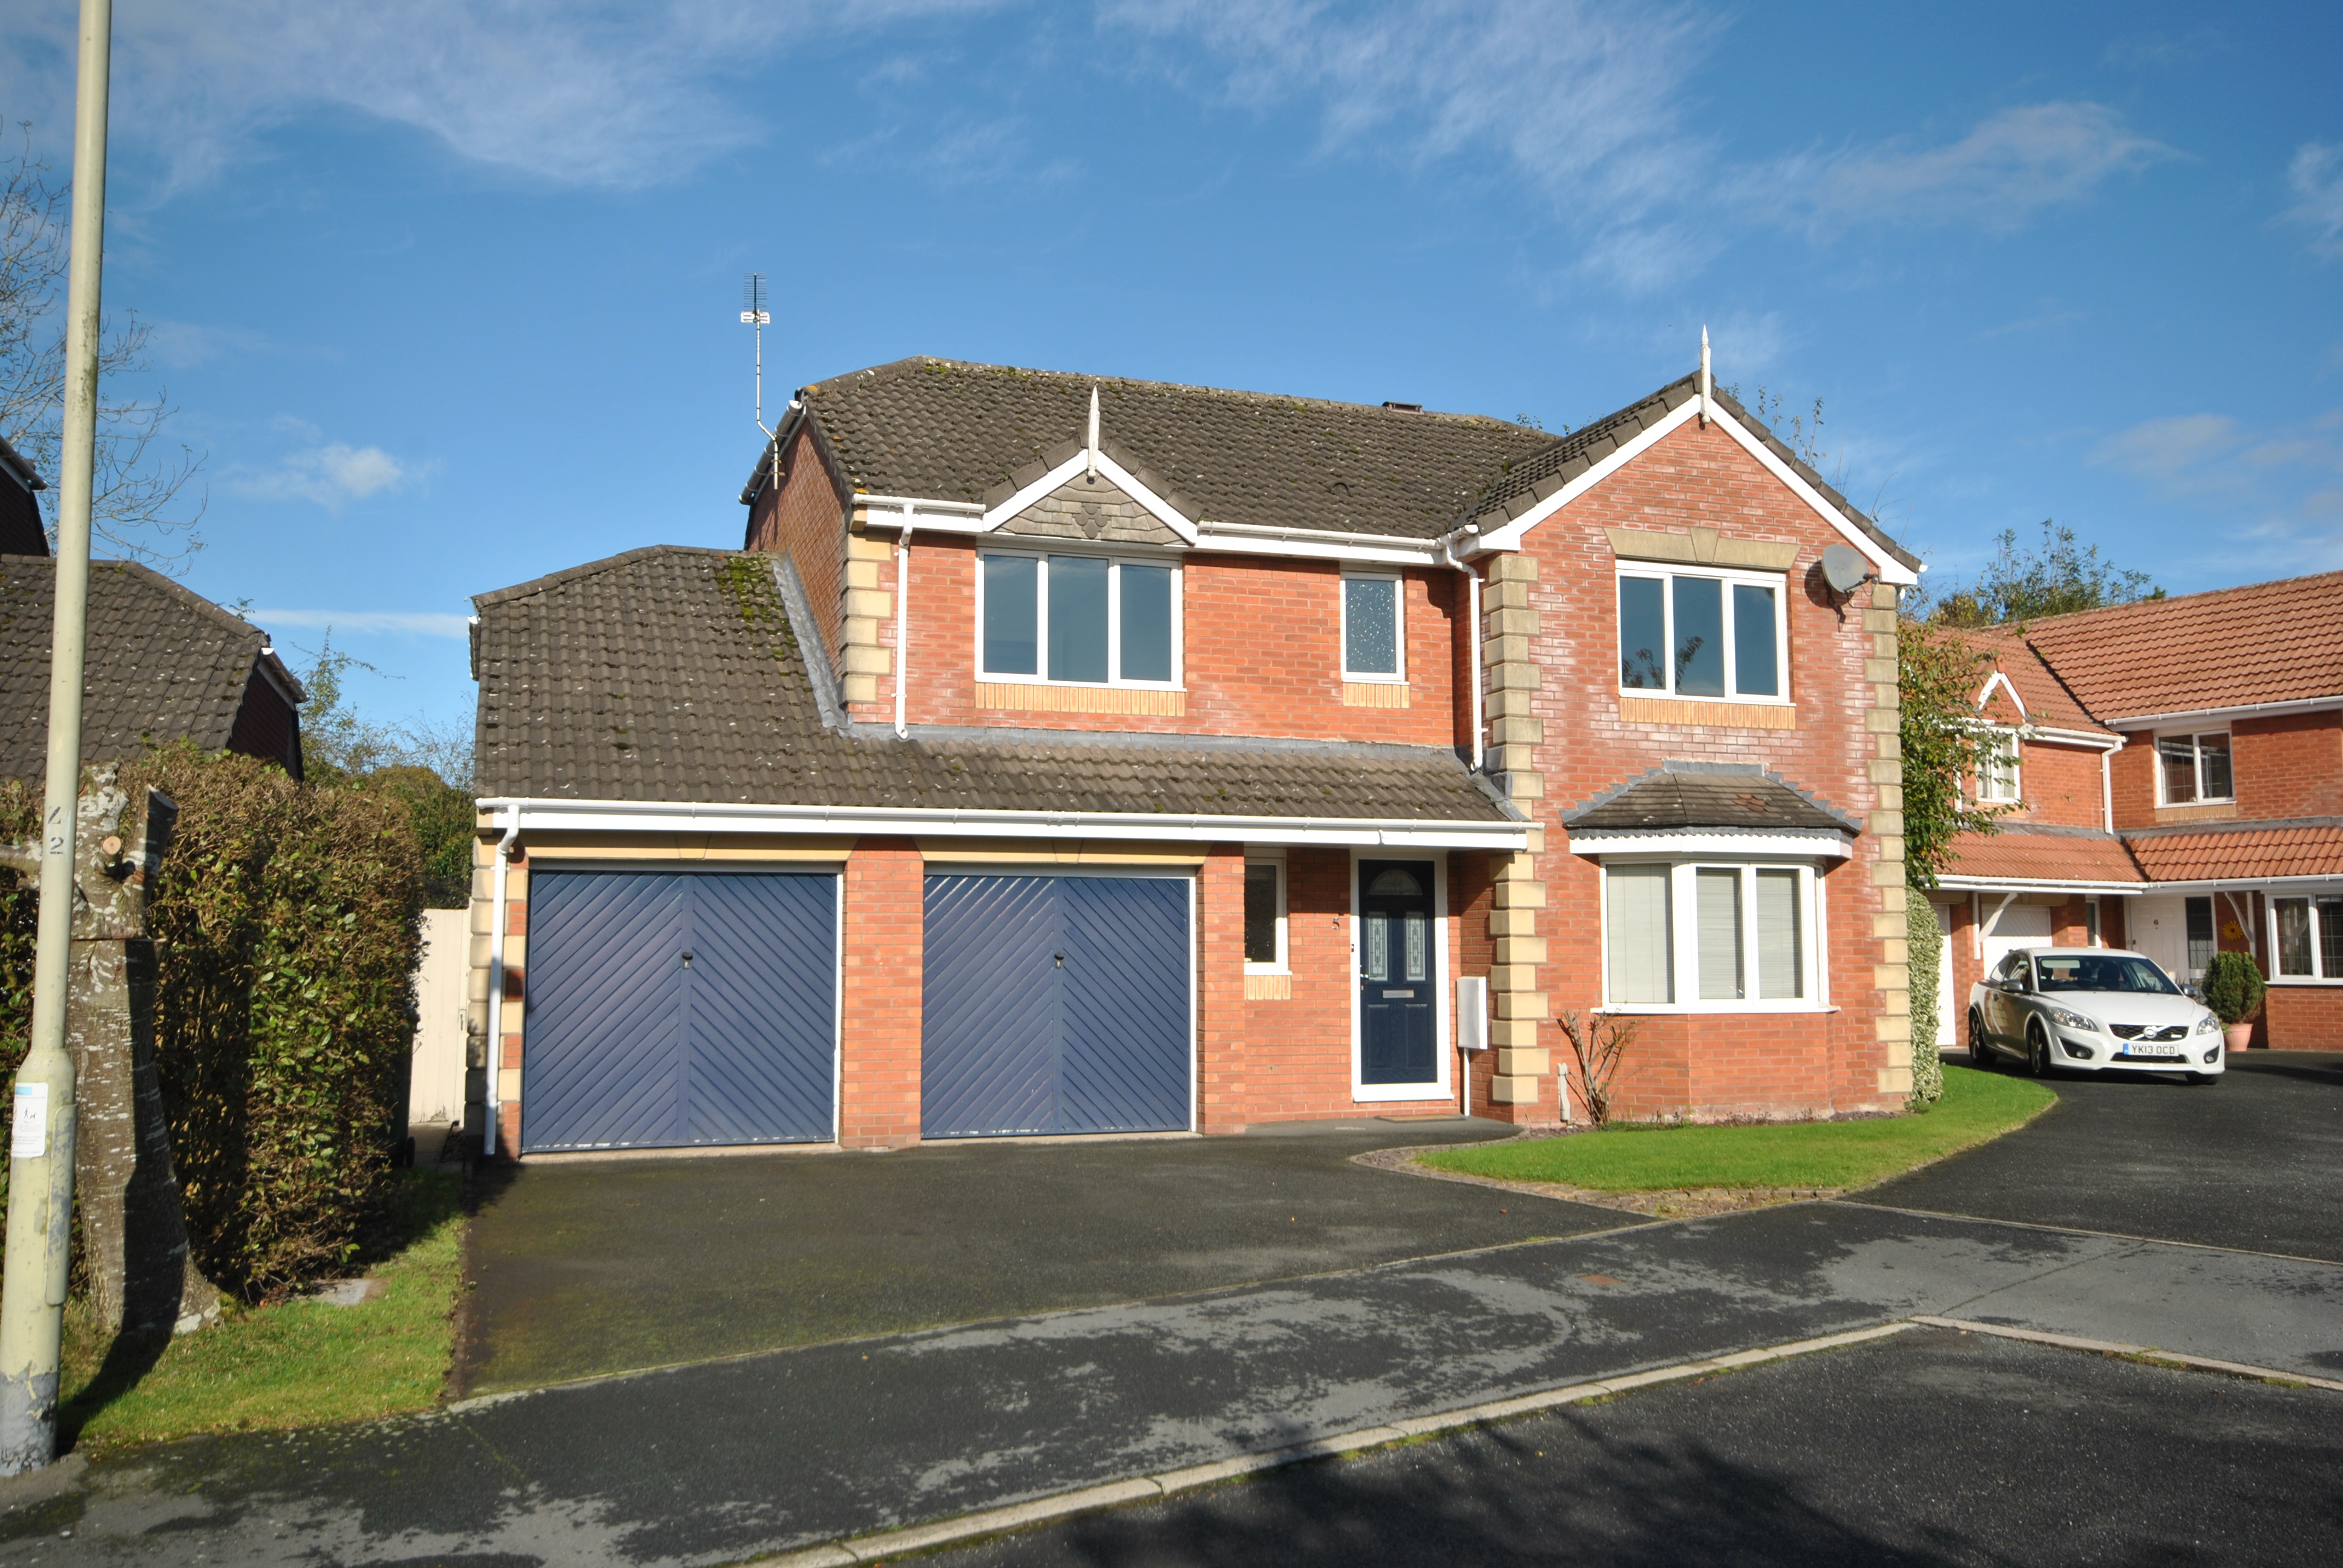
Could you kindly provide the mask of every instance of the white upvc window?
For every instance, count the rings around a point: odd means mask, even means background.
[[[1343,680],[1376,683],[1405,681],[1404,584],[1396,575],[1345,573],[1342,578],[1340,614]]]
[[[1289,974],[1286,865],[1282,858],[1248,857],[1244,869],[1244,970],[1249,974]]]
[[[1606,1011],[1687,1010],[1726,1012],[1815,1010],[1824,1007],[1819,893],[1815,873],[1810,865],[1756,862],[1606,861],[1604,900]]]
[[[1784,704],[1789,701],[1785,578],[1783,574],[1656,568],[1622,563],[1618,571],[1617,608],[1620,689],[1623,694],[1654,694],[1706,700]]]
[[[2184,733],[2159,733],[2156,739],[2159,804],[2167,806],[2230,801],[2235,799],[2230,733],[2224,730]]]
[[[2015,803],[2021,799],[2019,737],[2014,729],[1989,728],[1977,732],[1976,798],[1981,803],[1996,804]]]
[[[981,680],[1176,689],[1182,678],[1182,570],[1173,563],[1053,550],[1029,552],[987,549],[978,558],[976,668]]]
[[[2280,894],[2269,898],[2270,949],[2276,959],[2274,981],[2343,981],[2343,889],[2298,895]]]

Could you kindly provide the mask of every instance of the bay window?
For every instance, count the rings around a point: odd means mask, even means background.
[[[1780,575],[1654,570],[1623,567],[1617,581],[1621,689],[1695,699],[1778,702],[1786,700],[1786,627],[1783,608],[1784,579]]]
[[[2280,979],[2343,980],[2343,893],[2325,893],[2308,896],[2275,897],[2270,901],[2274,929],[2277,977]]]
[[[1815,946],[1817,891],[1813,869],[1800,865],[1630,862],[1604,866],[1605,1005],[1612,1008],[1670,1007],[1705,1010],[1776,1010],[1819,1006],[1820,984]]]
[[[2234,799],[2230,734],[2225,731],[2205,733],[2159,736],[2157,740],[2161,805],[2179,805]]]
[[[979,677],[984,679],[1114,685],[1172,686],[1178,680],[1179,573],[1177,567],[1091,556],[987,552],[980,558]]]

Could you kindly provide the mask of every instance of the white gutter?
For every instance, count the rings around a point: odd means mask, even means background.
[[[2007,892],[2012,899],[2021,892],[2083,892],[2101,896],[2124,896],[2145,895],[2162,890],[2165,885],[2142,882],[2104,882],[2076,880],[1967,877],[1945,873],[1938,878],[1938,887],[1945,890],[1980,892]]]
[[[506,824],[496,846],[492,882],[492,922],[488,1026],[488,1043],[484,1099],[487,1111],[482,1158],[492,1158],[497,1154],[499,1133],[501,1060],[503,1052],[502,1013],[506,989],[505,968],[505,941],[508,923],[507,897],[509,849],[522,825],[518,802],[502,802],[503,806]]]
[[[896,555],[897,571],[895,611],[894,731],[898,739],[907,737],[908,648],[908,547],[915,528],[908,508],[901,519]]]
[[[1300,528],[1288,526],[1247,524],[1207,520],[1198,524],[1199,530],[1298,542],[1312,542],[1365,545],[1416,550],[1436,561],[1456,533],[1428,540],[1398,536],[1324,529]],[[1459,532],[1478,532],[1476,528],[1468,528]]]
[[[2140,729],[2185,721],[2202,722],[2229,718],[2298,713],[2343,706],[2343,693],[2311,699],[2117,718],[2105,720],[2112,729]]]
[[[1850,859],[1849,836],[1833,829],[1684,829],[1634,830],[1593,829],[1571,832],[1568,848],[1573,854],[1590,859],[1638,855],[1701,856],[1775,856],[1803,859]]]
[[[2046,740],[2054,743],[2109,750],[2119,749],[2124,743],[2120,736],[2055,729],[2030,723],[2025,727],[2026,739]]]
[[[606,832],[836,833],[1031,839],[1082,837],[1124,841],[1252,842],[1294,845],[1526,849],[1531,824],[1509,821],[1315,818],[1121,812],[817,806],[501,798],[479,801],[480,808],[512,814],[517,829]]]

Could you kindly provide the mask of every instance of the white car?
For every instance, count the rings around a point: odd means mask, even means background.
[[[2022,1060],[2036,1076],[2056,1069],[2097,1072],[2180,1071],[2195,1083],[2214,1083],[2224,1070],[2224,1031],[2217,1016],[2181,989],[2156,962],[2137,953],[2108,949],[2042,947],[2014,950],[1987,977],[1972,987],[1966,1017],[1972,1063],[1989,1069],[2003,1056]]]

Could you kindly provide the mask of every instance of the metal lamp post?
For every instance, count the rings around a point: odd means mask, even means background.
[[[111,0],[81,0],[78,64],[54,628],[44,810],[40,839],[39,917],[30,1048],[15,1081],[5,1280],[0,1280],[0,1476],[46,1466],[55,1457],[60,1349],[70,1250],[75,1131],[75,1068],[65,1044],[77,824],[105,208]]]

